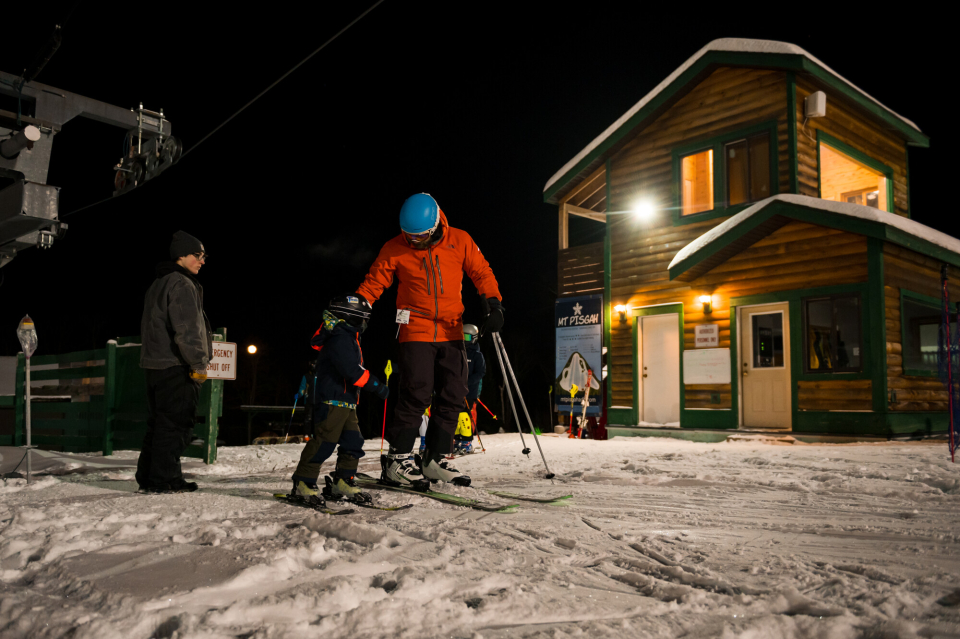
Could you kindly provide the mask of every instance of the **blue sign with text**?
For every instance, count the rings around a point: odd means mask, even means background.
[[[603,302],[602,295],[557,298],[555,314],[556,352],[555,387],[554,391],[555,403],[560,412],[581,413],[584,395],[589,381],[589,389],[587,415],[597,415],[601,414],[602,398],[601,388],[602,374],[603,323]],[[571,390],[574,384],[577,388],[575,396],[571,396]]]

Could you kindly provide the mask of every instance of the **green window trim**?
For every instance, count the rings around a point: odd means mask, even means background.
[[[892,168],[850,145],[843,142],[827,133],[817,129],[817,155],[818,195],[822,200],[820,145],[825,144],[880,173],[885,177],[885,183],[887,207],[887,212],[895,213],[893,172]]]
[[[904,304],[905,300],[909,300],[937,310],[939,314],[942,313],[942,300],[929,296],[913,292],[907,289],[900,288],[900,312],[901,334],[901,357],[905,355],[903,350],[907,341],[907,333],[906,324],[903,320],[905,316],[904,309]],[[925,377],[938,378],[940,372],[917,369],[908,369],[904,364],[903,369],[903,376],[918,377]]]
[[[863,372],[864,357],[862,353],[863,349],[863,338],[865,327],[863,305],[863,295],[858,292],[804,297],[800,301],[802,347],[801,349],[802,369],[804,376],[819,375],[827,379],[837,379],[850,374],[858,374]],[[828,372],[814,371],[809,370],[809,336],[807,307],[810,302],[826,300],[834,301],[843,298],[857,298],[858,323],[860,328],[859,342],[857,346],[860,351],[860,366],[856,368],[848,368]]]
[[[777,132],[777,120],[774,119],[712,137],[685,144],[671,149],[672,181],[672,215],[674,227],[702,221],[731,216],[751,206],[757,202],[750,202],[726,207],[727,196],[726,165],[723,150],[726,143],[764,133],[769,134],[769,163],[771,196],[779,193],[779,142]],[[685,216],[681,216],[681,159],[689,154],[713,149],[713,170],[714,182],[713,189],[714,209]]]

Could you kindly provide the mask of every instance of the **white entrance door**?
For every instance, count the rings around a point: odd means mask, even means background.
[[[679,317],[676,313],[662,315],[644,316],[640,318],[641,360],[641,399],[642,403],[641,418],[643,422],[657,424],[678,423],[680,419],[680,346]]]
[[[738,309],[739,319],[740,357],[740,376],[742,392],[742,426],[748,428],[791,429],[791,406],[790,352],[789,341],[789,303],[779,303]]]

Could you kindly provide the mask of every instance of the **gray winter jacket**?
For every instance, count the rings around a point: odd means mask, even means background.
[[[176,366],[188,366],[192,369],[206,369],[212,350],[212,328],[203,310],[203,288],[189,272],[172,262],[162,262],[156,267],[157,278],[146,292],[141,326],[141,348],[140,367],[146,369],[164,369]]]

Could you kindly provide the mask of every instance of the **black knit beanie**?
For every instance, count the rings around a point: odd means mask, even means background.
[[[200,252],[206,252],[203,244],[196,238],[181,230],[173,234],[169,250],[171,259],[175,260],[188,255]]]

